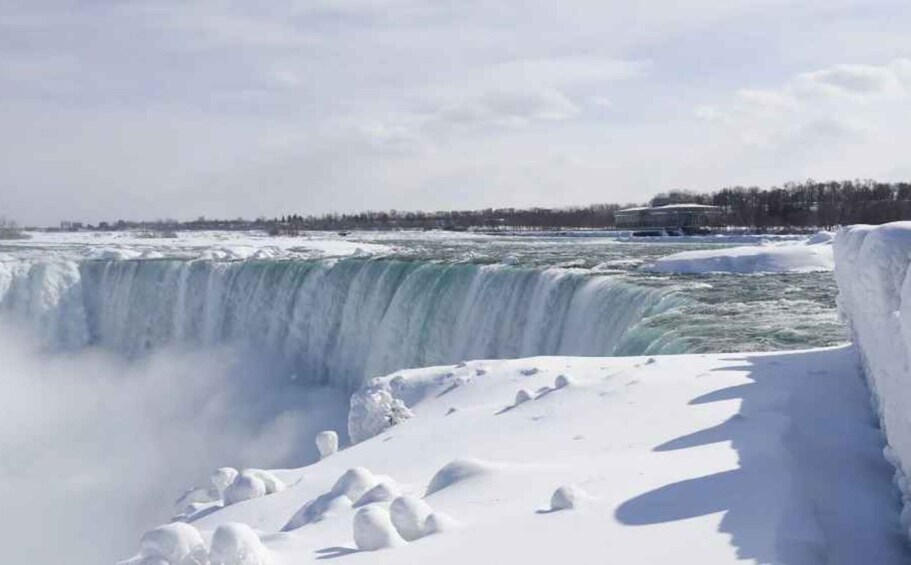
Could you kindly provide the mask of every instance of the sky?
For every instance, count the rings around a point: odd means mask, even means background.
[[[62,220],[84,221],[211,217],[251,217],[381,209],[422,210],[641,202],[668,189],[710,190],[733,185],[771,185],[811,178],[911,180],[908,140],[911,129],[911,6],[907,0],[564,0],[560,2],[533,0],[276,0],[268,3],[206,0],[102,1],[4,0],[0,5],[0,214],[27,225],[52,225]]]

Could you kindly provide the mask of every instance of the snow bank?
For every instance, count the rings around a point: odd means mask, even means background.
[[[875,227],[860,225],[846,228],[839,232],[835,241],[836,277],[839,289],[838,305],[861,354],[866,373],[873,391],[874,400],[891,449],[886,454],[898,468],[896,481],[904,496],[905,508],[903,523],[905,528],[911,527],[911,491],[906,477],[911,466],[911,374],[908,369],[911,358],[911,259],[911,222],[898,222]]]
[[[661,258],[644,270],[667,273],[688,273],[693,274],[715,272],[738,273],[769,273],[825,271],[833,269],[832,235],[827,232],[820,233],[802,242],[791,242],[682,252]]]

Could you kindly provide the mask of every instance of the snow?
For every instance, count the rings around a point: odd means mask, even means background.
[[[903,525],[906,530],[911,526],[911,492],[907,479],[911,463],[911,378],[908,369],[911,356],[911,222],[899,222],[876,227],[860,225],[846,228],[839,232],[835,240],[836,276],[839,290],[838,305],[860,353],[881,422],[889,443],[887,456],[897,466],[895,481],[903,494],[905,506]]]
[[[821,232],[801,242],[766,242],[760,245],[689,251],[674,254],[660,258],[650,265],[645,266],[644,270],[663,273],[736,273],[740,274],[829,271],[835,267],[832,246],[833,236],[827,232]]]
[[[552,511],[568,510],[575,508],[583,496],[577,486],[571,485],[565,485],[557,488],[552,495],[550,505]]]
[[[327,457],[337,452],[338,450],[338,434],[332,430],[319,432],[316,436],[315,441],[321,458]]]
[[[331,558],[344,563],[461,565],[465,563],[723,563],[905,563],[911,558],[899,522],[900,506],[890,483],[892,469],[881,453],[884,445],[850,346],[801,352],[664,356],[619,358],[544,357],[402,370],[370,382],[358,395],[380,387],[410,411],[412,417],[382,427],[355,444],[309,466],[272,472],[289,487],[280,492],[198,515],[191,520],[205,538],[223,524],[244,523],[255,530],[278,563],[312,563]],[[352,502],[382,483],[393,484],[402,495],[352,508]],[[505,412],[520,388],[545,392]],[[571,373],[574,386],[553,390],[556,376]],[[553,497],[553,508],[573,508],[555,512],[542,505]]]
[[[215,531],[212,540],[211,551],[209,555],[210,565],[271,565],[273,561],[269,551],[264,547],[256,533],[248,525],[236,523],[221,524]]]
[[[160,563],[168,565],[204,565],[208,562],[207,557],[207,551],[201,535],[194,526],[183,523],[174,523],[157,527],[145,533],[140,542],[140,551],[138,557],[134,559],[134,563],[141,565],[150,565],[154,563]]]
[[[240,473],[226,489],[224,495],[224,504],[229,505],[265,496],[267,492],[266,484],[260,477],[249,473]]]

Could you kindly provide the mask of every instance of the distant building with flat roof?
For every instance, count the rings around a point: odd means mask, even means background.
[[[640,230],[674,230],[689,233],[700,231],[708,227],[717,225],[721,222],[722,211],[720,207],[696,204],[671,204],[662,206],[630,208],[619,210],[615,213],[616,227],[621,229]]]

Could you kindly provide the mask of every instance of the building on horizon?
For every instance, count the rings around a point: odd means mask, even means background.
[[[645,231],[663,231],[687,234],[705,232],[711,227],[720,225],[722,220],[722,212],[721,207],[697,204],[670,204],[661,206],[630,208],[616,211],[615,216],[616,228]]]

